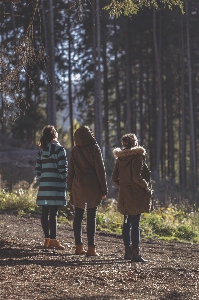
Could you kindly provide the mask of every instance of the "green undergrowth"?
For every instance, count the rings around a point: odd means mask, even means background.
[[[31,213],[38,211],[38,207],[35,200],[36,198],[37,190],[35,189],[31,189],[25,190],[21,188],[18,189],[11,192],[6,192],[5,190],[1,190],[0,193],[0,211],[2,211],[8,213],[12,213],[20,215]]]
[[[190,207],[175,205],[170,204],[169,206],[165,207],[158,208],[150,213],[146,213],[142,214],[140,228],[142,237],[146,238],[155,239],[153,238],[161,239],[167,241],[173,240],[183,242],[199,243],[199,212],[190,211]],[[108,204],[110,205],[100,207],[97,217],[97,229],[114,233],[121,234],[122,230],[123,216],[117,212],[115,204]]]
[[[146,213],[142,214],[140,227],[142,238],[159,239],[167,241],[174,240],[184,242],[199,243],[199,212],[194,212],[186,205],[173,205],[171,204],[166,207],[161,207],[156,209],[150,213]],[[40,212],[40,208],[36,204],[37,189],[32,189],[24,190],[20,188],[11,192],[3,190],[0,191],[0,212],[13,213],[21,216],[23,215],[36,213]],[[123,216],[117,211],[117,204],[115,200],[109,199],[108,203],[101,205],[98,210],[97,217],[97,230],[121,235],[122,231]],[[72,225],[73,211],[68,208],[70,207],[60,207],[60,211],[58,221],[61,223],[68,222]]]

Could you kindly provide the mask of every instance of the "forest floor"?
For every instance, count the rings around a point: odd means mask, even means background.
[[[100,232],[96,233],[96,246],[99,256],[97,257],[75,256],[73,233],[71,225],[67,223],[58,225],[58,239],[65,245],[65,250],[45,249],[43,245],[43,240],[39,216],[18,217],[13,215],[0,214],[0,299],[28,300],[35,299],[62,300],[79,299],[95,300],[106,299],[134,299],[138,300],[159,299],[175,299],[192,300],[199,299],[199,245],[174,242],[166,242],[155,240],[141,240],[141,250],[143,257],[149,260],[147,264],[132,263],[123,259],[124,249],[121,236]],[[86,236],[84,227],[84,240],[86,245]]]

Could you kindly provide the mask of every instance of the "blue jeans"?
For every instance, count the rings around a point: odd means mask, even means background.
[[[130,215],[124,216],[124,220],[123,225],[122,234],[124,245],[125,246],[131,246],[132,244],[132,249],[138,248],[139,247],[140,237],[140,227],[139,229],[140,224],[140,220],[141,214],[136,214],[138,215]]]

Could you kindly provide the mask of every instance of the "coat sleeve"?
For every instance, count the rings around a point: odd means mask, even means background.
[[[96,173],[101,189],[102,193],[102,196],[107,195],[108,189],[107,190],[106,174],[103,160],[100,148],[98,147],[99,146],[95,147],[94,157],[94,161]]]
[[[113,170],[113,172],[111,178],[111,179],[115,185],[119,187],[119,173],[118,164],[116,160],[115,166]]]
[[[138,156],[140,157],[137,157],[133,163],[132,168],[133,177],[133,181],[139,185],[143,188],[146,189],[148,187],[147,183],[144,178],[143,178],[141,174],[142,172],[143,163],[143,159],[142,156]]]
[[[39,151],[37,157],[37,159],[35,169],[36,176],[39,181],[41,177],[42,164],[41,157],[41,151]]]
[[[66,182],[67,177],[68,173],[68,163],[65,149],[62,147],[61,147],[58,153],[58,171],[60,176],[64,183],[65,182]]]
[[[72,153],[72,151],[69,158],[68,171],[68,177],[67,181],[68,185],[68,189],[67,187],[68,192],[71,192],[73,180],[74,178],[74,163]]]

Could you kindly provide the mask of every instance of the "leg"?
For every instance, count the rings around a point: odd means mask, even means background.
[[[139,248],[140,236],[140,227],[139,229],[140,223],[140,219],[141,215],[139,214],[135,215],[132,215],[131,218],[132,221],[131,222],[132,226],[131,231],[132,249],[134,249]]]
[[[47,245],[51,248],[56,248],[60,250],[64,250],[65,248],[64,246],[60,244],[60,242],[56,239],[57,231],[57,218],[59,206],[53,205],[54,206],[50,206],[49,224],[50,230],[50,238],[49,245]]]
[[[50,233],[50,239],[56,239],[57,231],[57,218],[59,206],[53,206],[55,205],[51,206],[50,207],[49,221]]]
[[[95,207],[93,208],[87,209],[87,232],[88,246],[95,246],[95,241],[96,225],[96,221],[97,207]]]
[[[49,232],[49,223],[48,219],[49,211],[49,206],[42,206],[41,222],[45,238],[49,238],[50,237]]]
[[[131,245],[131,228],[132,216],[128,215],[126,216],[124,216],[123,226],[122,233],[123,240],[125,248],[126,247],[127,247]]]
[[[141,215],[139,214],[137,215],[133,215],[132,218],[132,229],[131,233],[132,235],[132,256],[131,261],[136,262],[140,262],[144,263],[148,262],[140,255],[139,247],[140,237],[140,229],[139,227],[140,223],[140,219]]]
[[[88,249],[86,255],[89,256],[98,256],[98,253],[96,253],[95,248],[95,242],[96,224],[96,216],[98,207],[94,207],[94,208],[87,209],[87,233],[88,245]]]
[[[124,257],[125,260],[131,260],[132,253],[131,240],[131,226],[132,216],[128,215],[126,216],[124,216],[123,226],[122,233],[123,240],[125,248],[125,252]]]
[[[83,209],[76,207],[75,208],[75,215],[73,225],[75,241],[76,246],[77,245],[82,245],[82,222],[84,213],[84,209]]]

